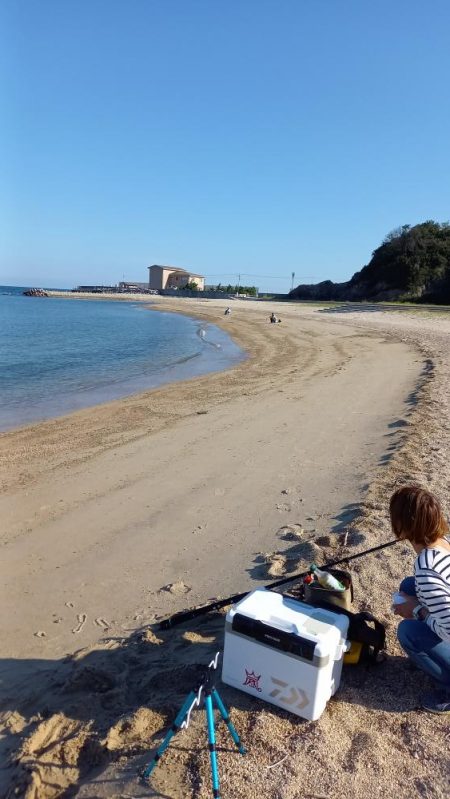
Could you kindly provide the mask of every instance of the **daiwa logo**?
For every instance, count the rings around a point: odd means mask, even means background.
[[[307,694],[302,690],[290,685],[283,681],[273,677],[270,678],[277,687],[273,689],[269,696],[276,699],[281,703],[290,707],[295,707],[299,709],[302,709],[310,703]]]
[[[246,677],[244,683],[243,681],[243,686],[247,686],[260,692],[263,690],[259,686],[259,680],[261,679],[261,675],[256,675],[255,671],[249,671],[245,668]]]

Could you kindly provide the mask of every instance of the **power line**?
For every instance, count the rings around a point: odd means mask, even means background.
[[[208,278],[217,277],[234,277],[245,276],[254,278],[286,280],[289,279],[287,276],[273,276],[261,275],[250,273],[244,273],[227,273],[207,274],[204,276]],[[300,275],[297,279],[317,279],[317,276],[305,275]]]

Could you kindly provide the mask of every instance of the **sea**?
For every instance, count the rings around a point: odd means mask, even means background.
[[[73,411],[127,396],[169,383],[227,369],[245,358],[245,354],[224,331],[214,325],[173,313],[149,311],[142,302],[105,300],[29,297],[23,296],[24,287],[0,286],[0,431],[6,431],[15,427],[63,415]]]

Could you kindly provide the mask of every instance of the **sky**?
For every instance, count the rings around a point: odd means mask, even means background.
[[[388,232],[399,225],[450,219],[450,2],[442,0],[256,0],[3,0],[0,6],[0,284],[58,287],[146,280],[148,264],[170,264],[204,274],[208,284],[241,282],[267,291],[286,292],[294,284],[347,279],[370,260],[371,254]]]

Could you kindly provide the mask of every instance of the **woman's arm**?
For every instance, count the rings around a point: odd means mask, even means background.
[[[418,597],[420,602],[429,612],[429,614],[425,621],[432,631],[445,641],[450,641],[450,585],[443,575],[438,573],[434,568],[422,568],[418,567],[416,571],[416,584]]]

